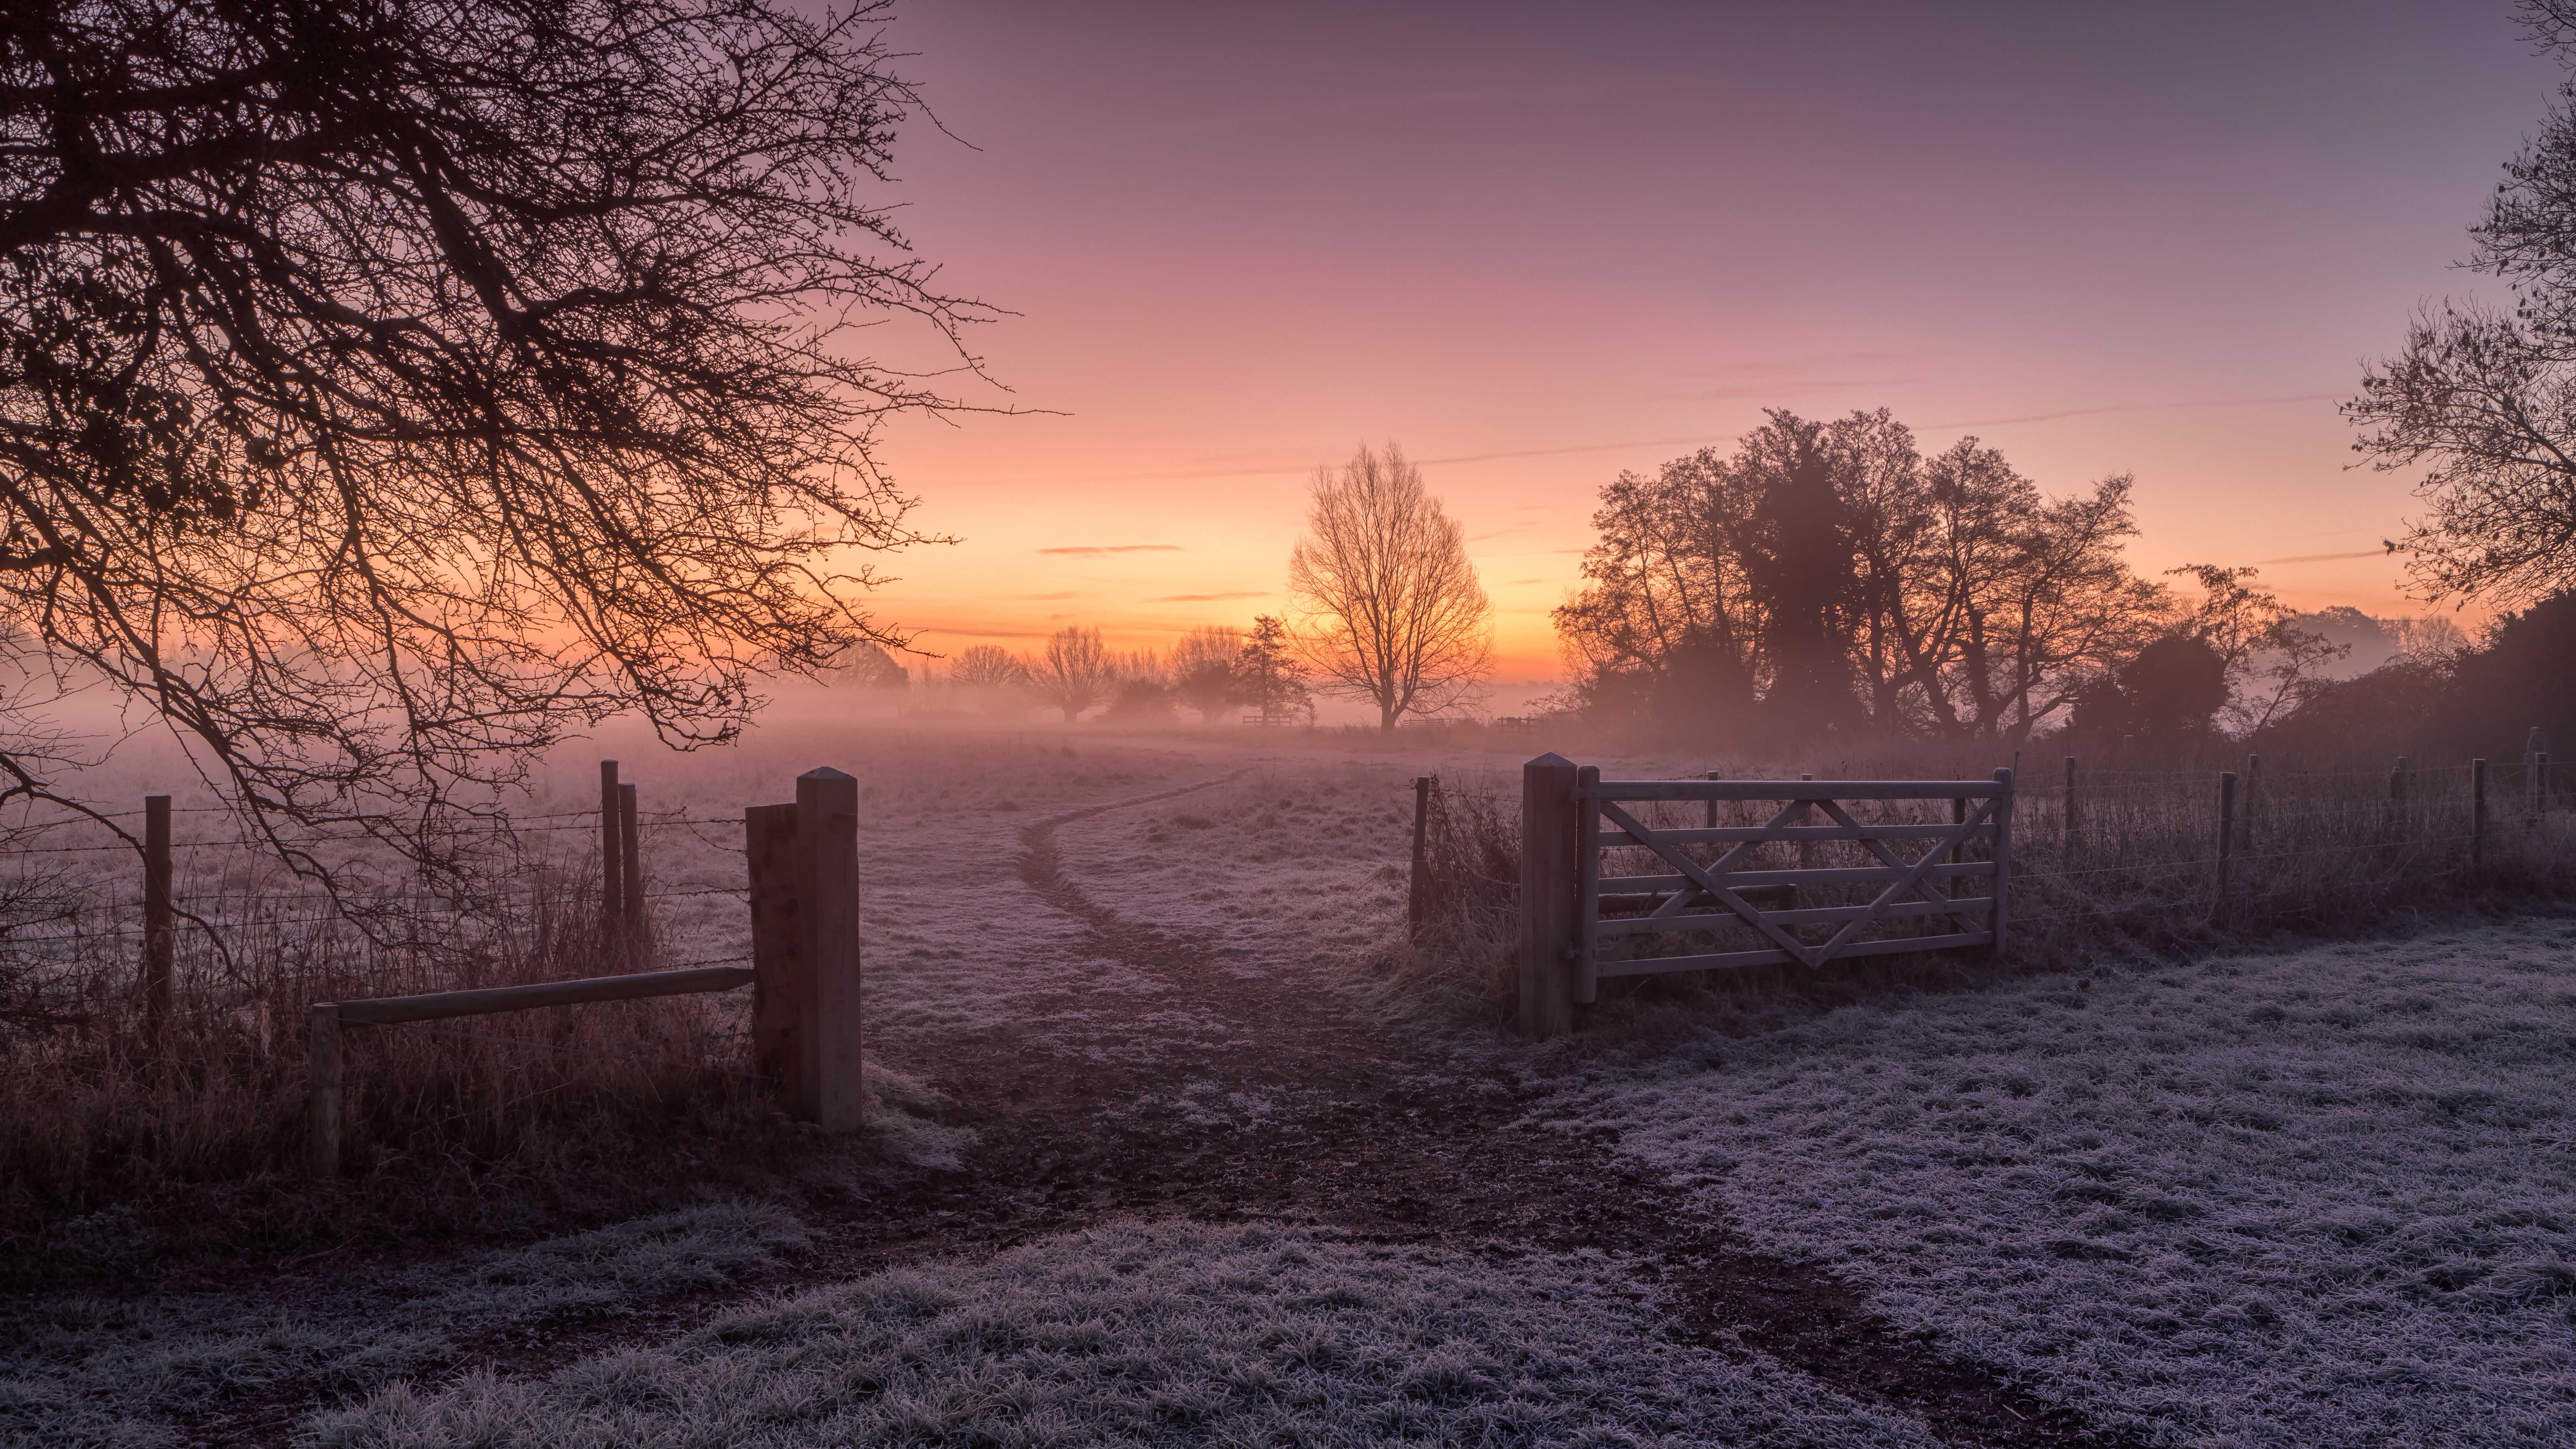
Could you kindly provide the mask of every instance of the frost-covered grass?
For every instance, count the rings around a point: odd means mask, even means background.
[[[469,1255],[452,1264],[385,1274],[320,1269],[267,1282],[257,1297],[234,1291],[122,1296],[62,1295],[21,1301],[0,1316],[0,1442],[78,1449],[188,1443],[177,1422],[291,1377],[338,1396],[360,1393],[433,1370],[450,1360],[462,1340],[500,1328],[560,1324],[616,1315],[644,1303],[723,1285],[803,1245],[806,1232],[793,1217],[774,1208],[710,1204],[504,1251]]]
[[[2038,975],[1951,994],[1896,994],[1799,1020],[1748,994],[1650,1012],[1636,1041],[1592,1061],[1561,1110],[1571,1123],[1616,1128],[1628,1151],[1694,1185],[1765,1248],[1829,1266],[1893,1319],[2095,1418],[2183,1445],[2542,1445],[2576,1441],[2576,926],[2532,923],[2129,974]]]
[[[1659,1342],[1651,1307],[1607,1260],[1508,1261],[1361,1244],[1329,1232],[1160,1224],[1067,1235],[979,1262],[893,1271],[737,1312],[674,1344],[604,1354],[539,1378],[474,1377],[439,1392],[397,1388],[320,1422],[319,1443],[351,1449],[410,1449],[459,1444],[614,1449],[679,1446],[1199,1444],[1218,1445],[1544,1445],[1929,1446],[1920,1430],[1859,1408],[1751,1353],[1722,1357]]]

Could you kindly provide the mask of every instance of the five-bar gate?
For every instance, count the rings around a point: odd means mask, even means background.
[[[1525,1035],[1549,1036],[1570,1028],[1572,1005],[1593,1002],[1602,978],[1776,964],[1815,966],[1846,957],[1967,947],[2001,949],[2008,912],[2014,776],[2007,768],[1978,781],[1879,781],[1601,780],[1598,772],[1549,753],[1524,766],[1520,1022]],[[1872,820],[1857,818],[1849,804],[1867,804]]]

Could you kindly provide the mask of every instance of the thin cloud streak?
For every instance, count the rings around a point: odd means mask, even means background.
[[[1148,545],[1090,546],[1076,546],[1045,548],[1035,551],[1042,555],[1097,556],[1101,555],[1164,551],[1182,551],[1181,546],[1153,544]]]
[[[1179,602],[1208,602],[1231,601],[1267,597],[1266,591],[1251,591],[1161,596],[1148,598],[1143,602],[1154,603]]]
[[[2237,399],[2223,399],[2188,402],[2131,404],[2067,410],[2042,414],[1961,422],[1930,423],[1921,426],[1925,431],[2045,422],[2070,418],[2130,412],[2260,406],[2304,402],[2341,400],[2346,394],[2325,393]]]
[[[2385,557],[2391,556],[2393,551],[2384,547],[2365,551],[2280,557],[2254,561],[2258,565],[2274,565],[2297,564]]]

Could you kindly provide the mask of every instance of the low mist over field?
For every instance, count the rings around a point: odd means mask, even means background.
[[[2576,2],[2044,12],[2008,4],[1601,8],[965,3],[26,0],[0,36],[0,1443],[54,1446],[819,1445],[2561,1446],[2576,1434],[2576,360]]]

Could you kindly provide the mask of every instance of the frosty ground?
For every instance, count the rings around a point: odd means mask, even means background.
[[[826,1192],[702,1205],[551,1241],[399,1262],[360,1254],[10,1305],[0,1337],[0,1431],[43,1444],[1589,1443],[1614,1444],[2554,1444],[2576,1440],[2575,922],[2530,918],[2259,957],[1883,979],[1858,992],[1673,988],[1621,1003],[1581,1037],[1530,1049],[1468,1009],[1390,999],[1380,972],[1400,918],[1409,777],[1433,768],[1507,778],[1517,757],[1435,758],[1397,746],[1040,731],[861,732],[819,723],[771,728],[752,750],[675,761],[622,749],[648,804],[713,816],[786,796],[798,768],[849,768],[864,785],[869,1036],[888,1096],[875,1169]],[[658,889],[738,885],[738,841],[719,829],[672,830],[649,847]],[[736,897],[672,896],[664,936],[673,959],[739,950]],[[1601,761],[1624,773],[1681,773],[1701,761]],[[557,790],[577,808],[583,762],[566,760]]]

